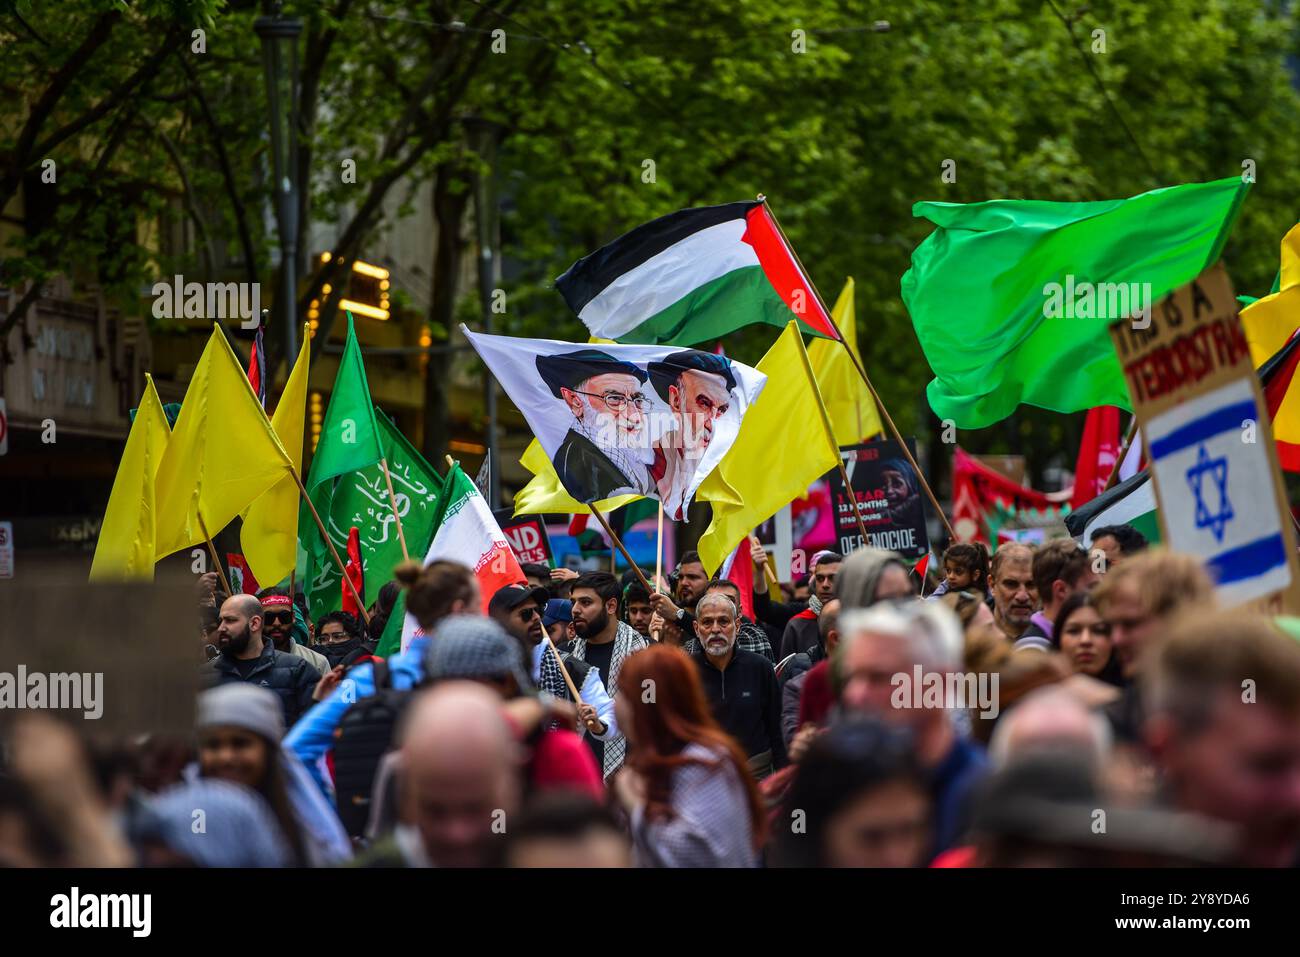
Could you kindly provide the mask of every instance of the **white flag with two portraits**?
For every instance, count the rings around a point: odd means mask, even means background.
[[[639,494],[662,501],[668,517],[683,521],[694,493],[734,443],[746,413],[763,388],[767,377],[753,368],[714,353],[671,346],[585,344],[476,334],[462,326],[465,335],[524,417],[553,464],[562,485],[572,497],[587,504],[623,494]],[[794,454],[798,450],[773,450],[773,455]]]

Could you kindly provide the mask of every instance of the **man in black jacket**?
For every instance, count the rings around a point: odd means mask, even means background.
[[[279,696],[284,713],[286,727],[291,727],[313,704],[313,692],[321,677],[320,672],[305,659],[278,651],[270,641],[264,639],[262,631],[262,605],[254,595],[239,594],[229,598],[221,605],[220,620],[215,636],[219,655],[205,665],[207,683],[213,685],[242,681],[268,688]]]
[[[732,600],[722,592],[709,592],[698,603],[694,627],[701,648],[691,656],[697,663],[704,691],[711,704],[714,715],[725,731],[734,737],[749,757],[751,771],[759,781],[788,762],[780,724],[780,691],[770,662],[760,654],[736,648],[738,612]]]

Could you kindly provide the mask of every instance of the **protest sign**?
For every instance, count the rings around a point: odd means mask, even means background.
[[[929,545],[919,480],[898,443],[886,439],[844,447],[840,450],[852,489],[852,496],[845,490],[843,479],[838,470],[828,473],[836,525],[837,551],[845,555],[862,546],[892,550],[905,558],[916,560],[929,553]],[[868,537],[864,543],[853,509],[855,499]],[[909,440],[909,445],[914,454],[914,440]]]
[[[513,551],[520,564],[532,563],[553,566],[553,553],[547,531],[541,516],[526,516],[514,517],[512,508],[497,509],[494,514]]]
[[[1228,607],[1252,603],[1268,610],[1300,611],[1300,578],[1297,574],[1294,529],[1289,514],[1270,424],[1239,317],[1230,279],[1222,266],[1216,266],[1164,298],[1147,316],[1113,323],[1110,330],[1138,418],[1155,489],[1163,541],[1173,550],[1200,556],[1215,579],[1220,600]]]

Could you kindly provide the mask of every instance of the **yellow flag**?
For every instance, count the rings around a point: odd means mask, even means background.
[[[286,474],[279,482],[250,505],[244,514],[240,537],[244,557],[255,579],[263,586],[273,585],[290,575],[295,566],[297,554],[297,526],[300,499],[297,485],[292,476]],[[300,352],[271,420],[271,425],[297,471],[301,474],[301,466],[310,359],[310,334],[308,325],[304,325]]]
[[[746,413],[737,438],[725,457],[701,484],[697,497],[711,502],[714,518],[697,545],[704,569],[712,575],[746,535],[788,503],[805,494],[810,484],[836,467],[838,456],[835,439],[797,324],[792,320],[756,368],[769,377],[760,395]]]
[[[1286,235],[1281,244],[1281,274],[1278,292],[1262,298],[1241,310],[1240,316],[1255,368],[1259,368],[1285,345],[1291,335],[1300,325],[1300,225],[1295,225]]]
[[[881,433],[883,427],[876,404],[843,345],[831,340],[818,338],[808,346],[807,353],[839,445],[852,445]],[[852,276],[846,282],[831,313],[847,345],[860,360],[857,347],[854,298],[855,286]]]
[[[155,553],[155,477],[170,439],[170,428],[151,376],[146,373],[146,385],[119,465],[102,524],[90,573],[90,581],[152,581],[154,577]]]
[[[553,513],[573,513],[590,514],[589,507],[573,498],[565,491],[551,461],[538,441],[533,439],[519,460],[534,476],[525,487],[516,493],[514,501],[514,515]],[[596,507],[603,513],[638,500],[644,496],[628,494],[597,502]]]
[[[292,463],[253,392],[244,371],[221,330],[216,326],[193,373],[175,428],[156,477],[157,499],[156,559],[205,540],[204,527],[209,535],[215,535],[247,506],[287,475]]]

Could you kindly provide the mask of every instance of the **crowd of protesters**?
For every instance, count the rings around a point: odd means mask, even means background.
[[[482,597],[471,569],[449,561],[401,566],[369,612],[369,626],[343,611],[309,622],[302,593],[221,594],[215,574],[200,578],[196,654],[203,676],[192,733],[156,734],[108,749],[50,718],[27,718],[13,727],[0,771],[0,863],[22,866],[340,866],[935,867],[1202,864],[1288,866],[1300,863],[1300,646],[1296,621],[1216,607],[1213,580],[1197,560],[1151,547],[1131,527],[1098,529],[1088,550],[1069,538],[1035,546],[953,544],[944,555],[942,581],[922,580],[899,555],[872,549],[814,555],[806,579],[777,593],[760,572],[749,595],[732,580],[709,578],[696,553],[686,553],[667,580],[646,588],[638,576],[524,566],[527,581]],[[375,647],[401,592],[420,630],[401,653],[378,658]],[[763,548],[754,540],[751,559],[762,569]],[[190,827],[201,806],[206,827]]]

